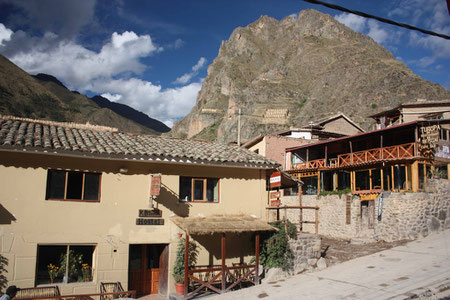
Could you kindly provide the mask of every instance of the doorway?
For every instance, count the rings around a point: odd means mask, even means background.
[[[168,276],[168,244],[130,244],[129,249],[129,267],[128,290],[136,290],[136,296],[139,297],[150,294],[158,294],[167,295]]]

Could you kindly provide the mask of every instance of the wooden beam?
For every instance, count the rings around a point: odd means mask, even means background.
[[[188,272],[189,272],[188,268],[189,250],[189,234],[186,233],[185,236],[185,244],[184,263],[184,299],[187,299],[188,287],[188,280],[189,282],[188,275],[189,275]]]
[[[225,233],[222,233],[221,244],[221,263],[222,261],[221,267],[222,273],[221,288],[221,292],[224,293],[226,289],[226,263],[225,265],[226,259],[226,238]]]
[[[381,135],[380,138],[380,156],[382,160],[383,158],[383,135]]]
[[[418,139],[418,128],[416,125],[415,130],[415,139],[414,152],[414,156],[418,156],[418,145],[417,147]]]
[[[352,165],[353,163],[353,152],[352,145],[352,141],[349,141],[350,151],[350,161]]]
[[[259,250],[260,236],[259,232],[257,232],[255,238],[255,273],[256,271],[255,278],[255,284],[258,285],[259,285]]]

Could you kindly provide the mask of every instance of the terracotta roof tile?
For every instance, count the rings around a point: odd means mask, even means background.
[[[276,162],[237,146],[203,141],[180,139],[120,132],[103,127],[97,128],[91,125],[60,123],[41,120],[32,120],[0,115],[0,149],[32,149],[36,151],[43,151],[61,153],[69,153],[87,156],[108,156],[112,155],[116,158],[131,159],[135,158],[167,160],[179,160],[204,163],[219,164],[227,163],[235,165],[242,165],[266,168],[275,168],[280,165]]]

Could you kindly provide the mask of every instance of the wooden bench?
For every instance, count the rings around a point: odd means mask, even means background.
[[[20,289],[17,293],[15,298],[13,299],[23,299],[36,298],[49,297],[60,296],[60,292],[58,286],[47,286],[43,287],[27,288]]]

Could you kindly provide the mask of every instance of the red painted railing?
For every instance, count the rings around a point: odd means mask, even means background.
[[[415,156],[415,143],[409,143],[405,144],[381,148],[377,148],[351,153],[339,154],[337,158],[331,159],[326,163],[325,159],[321,159],[305,162],[293,164],[293,170],[310,169],[314,169],[330,167],[334,168],[337,167],[342,167],[371,162],[382,160],[396,160],[410,158]]]

